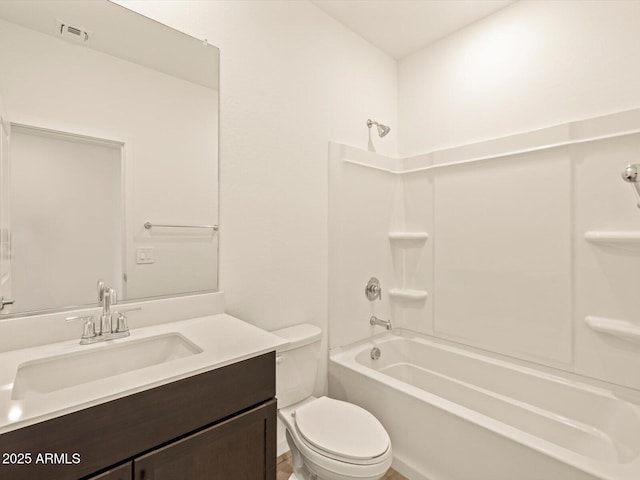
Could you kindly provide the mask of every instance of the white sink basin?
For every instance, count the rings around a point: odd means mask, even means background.
[[[220,313],[212,315],[144,326],[132,330],[129,337],[88,345],[79,345],[75,330],[72,338],[58,342],[39,344],[20,349],[1,351],[2,341],[0,341],[0,435],[21,428],[77,411],[226,366],[260,355],[269,354],[287,341],[227,314]],[[7,322],[0,322],[0,340],[4,340],[3,333],[16,331],[7,328]],[[29,335],[28,322],[24,321],[20,326],[22,334]],[[59,328],[65,328],[67,323],[59,317]]]
[[[30,361],[20,364],[16,373],[11,399],[22,400],[37,395],[48,393],[140,369],[168,362],[201,353],[202,349],[178,333],[169,333],[137,340],[129,340],[110,345],[106,344],[98,344],[89,346],[87,351],[76,351],[72,353]]]

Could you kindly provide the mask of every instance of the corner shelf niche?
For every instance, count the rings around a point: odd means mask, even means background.
[[[402,272],[406,269],[407,255],[411,255],[407,250],[418,248],[422,248],[428,238],[428,233],[423,231],[393,231],[388,233],[388,237],[392,245],[401,256],[397,258],[401,263]],[[428,291],[414,289],[400,288],[394,288],[389,290],[389,296],[392,301],[405,304],[423,302],[428,298]]]
[[[426,300],[428,296],[428,292],[422,290],[404,289],[389,289],[389,295],[392,300],[409,301],[422,301]]]
[[[628,321],[592,316],[588,316],[585,318],[585,322],[593,331],[610,335],[635,343],[640,343],[640,325],[636,325]]]
[[[631,246],[640,246],[640,231],[586,231],[583,237],[590,243],[608,245]]]

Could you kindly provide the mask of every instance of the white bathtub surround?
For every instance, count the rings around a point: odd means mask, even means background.
[[[571,155],[565,147],[523,155],[516,160],[490,159],[433,171],[434,248],[433,267],[433,333],[491,350],[527,358],[569,364],[572,358],[571,305]]]
[[[640,108],[403,159],[383,158],[345,146],[331,145],[330,168],[333,173],[330,198],[330,279],[331,347],[345,345],[379,332],[365,324],[372,311],[380,318],[390,317],[395,327],[404,328],[629,387],[639,388],[640,349],[634,344],[592,328],[583,320],[591,316],[619,319],[637,328],[635,285],[640,284],[640,266],[635,247],[640,216],[633,188],[621,179],[620,172],[640,155]],[[377,275],[383,286],[383,302],[369,303],[360,292],[369,275]],[[390,232],[428,232],[428,240],[409,246]],[[398,293],[409,290],[428,292],[428,298],[421,302],[398,301]],[[367,205],[374,207],[365,221],[360,218]],[[366,175],[368,187],[360,186]]]
[[[500,358],[412,332],[397,330],[331,353],[329,388],[332,396],[362,405],[379,418],[390,433],[394,449],[394,468],[413,479],[535,480],[544,479],[580,480],[636,480],[640,474],[640,393],[622,388],[612,389],[584,378],[543,369],[534,369],[505,357]],[[374,346],[381,350],[381,359],[372,360],[369,353]]]
[[[400,167],[400,162],[386,156],[334,143],[329,143],[329,316],[331,323],[329,334],[329,343],[331,347],[349,343],[368,336],[380,328],[370,326],[369,320],[372,315],[385,319],[393,317],[393,308],[388,296],[389,289],[402,286],[400,282],[402,273],[397,264],[403,250],[392,245],[403,242],[389,241],[389,232],[406,232],[402,219],[404,199],[402,184],[386,172],[389,168],[396,169]],[[382,299],[371,302],[365,297],[364,288],[371,277],[382,279]],[[373,166],[377,168],[363,168],[360,163]],[[345,162],[345,158],[355,163]],[[351,319],[344,322],[338,319]]]

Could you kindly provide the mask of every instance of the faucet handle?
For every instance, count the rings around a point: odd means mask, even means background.
[[[130,331],[129,330],[126,315],[122,312],[118,312],[116,333],[121,333]]]
[[[81,320],[84,322],[83,327],[83,332],[81,337],[80,344],[92,343],[92,339],[96,337],[95,329],[95,325],[93,321],[94,315],[87,315],[85,316],[81,316],[67,317],[65,321],[72,321]]]
[[[142,310],[142,307],[133,307],[131,308],[126,308],[118,309],[117,313],[127,313],[131,312],[138,311]]]
[[[114,305],[117,304],[117,293],[115,289],[113,288],[108,288],[109,303],[110,305]]]
[[[135,307],[133,308],[118,310],[117,315],[117,324],[116,333],[121,333],[129,331],[126,314],[127,313],[135,311],[138,311],[142,309],[141,307]]]

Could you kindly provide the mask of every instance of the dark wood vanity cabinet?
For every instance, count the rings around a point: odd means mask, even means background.
[[[92,476],[87,480],[157,480],[254,480],[275,478],[275,464],[270,458],[272,446],[268,436],[275,428],[276,402],[273,400],[255,408],[150,452],[122,465],[110,469],[96,476]]]
[[[268,444],[267,433],[275,428],[276,406],[274,400],[266,404],[159,449],[137,458],[133,462],[134,480],[175,480],[179,479],[190,480],[258,480],[275,478],[275,462],[266,457],[271,454],[271,448]]]
[[[130,462],[109,469],[109,470],[98,475],[93,476],[88,480],[131,480],[133,473],[133,461],[128,461]]]
[[[276,438],[275,353],[269,353],[43,422],[0,435],[0,452],[48,452],[79,456],[80,462],[19,465],[0,465],[0,480],[231,480],[276,480]]]

